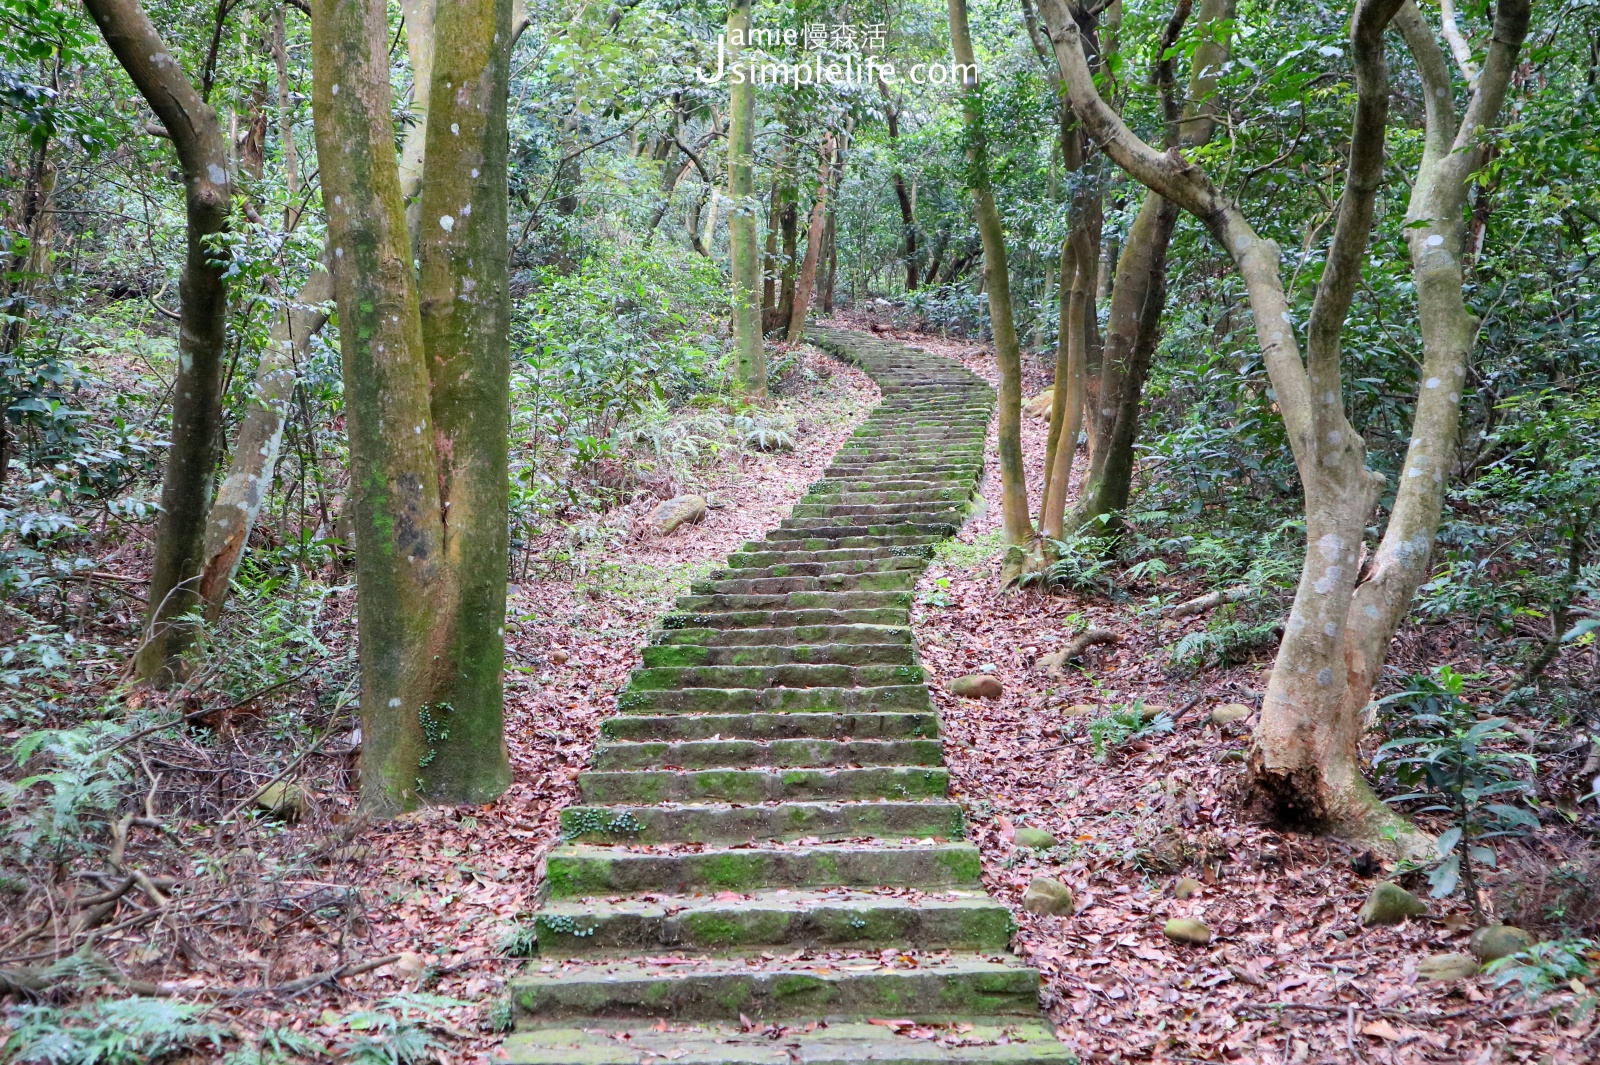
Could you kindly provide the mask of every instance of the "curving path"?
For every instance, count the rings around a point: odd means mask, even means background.
[[[982,380],[949,360],[865,334],[813,327],[810,340],[861,367],[882,387],[883,401],[781,526],[740,551],[664,618],[608,722],[591,769],[578,778],[583,803],[563,811],[564,842],[548,856],[547,896],[536,916],[539,957],[510,985],[517,1029],[504,1046],[511,1062],[543,1065],[678,1062],[688,1065],[969,1062],[1062,1065],[1072,1059],[1038,1009],[1038,973],[1007,954],[1012,915],[981,888],[978,850],[964,840],[961,808],[949,799],[939,731],[908,624],[912,589],[936,542],[957,531],[978,483],[994,393]],[[915,1038],[869,1020],[915,1019],[939,1038]]]

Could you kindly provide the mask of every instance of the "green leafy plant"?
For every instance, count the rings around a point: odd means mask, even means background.
[[[1174,719],[1168,714],[1160,714],[1152,718],[1147,718],[1144,699],[1140,698],[1125,706],[1115,707],[1105,714],[1096,717],[1089,722],[1088,732],[1095,761],[1104,762],[1111,750],[1138,739],[1172,732],[1175,727]]]
[[[203,1020],[208,1008],[204,1005],[180,1003],[161,998],[137,997],[94,1001],[68,1009],[43,1004],[18,1006],[8,1011],[6,1017],[11,1033],[4,1050],[9,1061],[45,1065],[146,1065],[186,1051],[198,1051],[205,1046],[218,1056],[231,1033],[226,1027]]]
[[[1486,972],[1491,975],[1497,988],[1505,988],[1514,984],[1525,997],[1536,1000],[1551,992],[1564,987],[1577,991],[1584,997],[1580,1007],[1586,1015],[1594,1010],[1598,1001],[1595,995],[1584,988],[1582,981],[1594,974],[1594,962],[1600,959],[1600,945],[1591,939],[1578,938],[1544,941],[1514,955],[1495,960],[1486,967]]]
[[[1444,814],[1452,825],[1438,837],[1439,864],[1428,874],[1433,896],[1441,899],[1463,886],[1476,919],[1483,921],[1473,863],[1495,868],[1498,856],[1486,841],[1538,829],[1539,821],[1531,811],[1503,800],[1518,797],[1532,798],[1532,786],[1518,774],[1534,770],[1536,763],[1533,755],[1496,746],[1513,740],[1505,718],[1478,719],[1476,708],[1464,699],[1465,677],[1444,666],[1432,676],[1414,676],[1408,689],[1379,701],[1397,726],[1411,733],[1382,743],[1373,760],[1374,769],[1387,770],[1401,787],[1412,789],[1387,801],[1419,804],[1418,812]]]

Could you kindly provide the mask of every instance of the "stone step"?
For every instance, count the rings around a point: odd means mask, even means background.
[[[946,537],[942,535],[920,533],[903,535],[878,533],[867,535],[850,534],[838,536],[814,535],[791,530],[773,529],[761,544],[766,550],[790,552],[798,551],[821,552],[857,548],[877,549],[884,548],[900,548],[908,550],[930,547]]]
[[[903,739],[899,740],[796,738],[767,741],[728,738],[673,742],[645,741],[603,743],[594,753],[593,768],[598,771],[673,767],[687,770],[735,767],[805,768],[849,766],[942,766],[942,743],[936,739]]]
[[[895,665],[787,664],[767,666],[721,666],[647,667],[633,670],[627,686],[627,691],[656,691],[686,688],[743,689],[757,690],[771,688],[863,688],[920,684],[926,680],[921,666],[905,664]]]
[[[759,1021],[775,1018],[900,1018],[964,1016],[1038,1016],[1038,971],[1013,960],[966,954],[919,957],[916,967],[888,968],[874,959],[750,962],[740,959],[696,958],[678,966],[614,961],[586,965],[570,962],[554,973],[528,973],[508,983],[516,1018],[546,1021],[588,1017],[619,1019],[646,1018],[738,1020],[741,1014]]]
[[[908,489],[865,488],[858,490],[847,490],[830,486],[814,487],[800,502],[808,504],[854,505],[873,504],[891,505],[913,503],[945,502],[954,507],[962,506],[970,494],[970,486],[958,485],[939,487]]]
[[[957,502],[946,505],[931,505],[925,502],[857,503],[800,502],[791,509],[790,521],[812,518],[851,519],[896,519],[911,523],[927,523],[958,520],[964,503]]]
[[[708,646],[682,645],[651,645],[643,650],[643,663],[648,668],[680,666],[750,666],[792,664],[915,664],[915,648],[908,642],[886,644],[799,642],[792,645],[764,644]]]
[[[725,804],[680,804],[601,806],[574,805],[560,812],[563,839],[593,843],[685,843],[754,842],[760,840],[835,840],[867,837],[961,839],[964,820],[959,804],[945,800],[918,801],[838,802],[789,802],[750,806],[732,806]]]
[[[879,561],[889,559],[904,559],[924,562],[933,556],[932,544],[838,548],[840,549],[785,549],[780,545],[762,542],[745,544],[740,551],[728,556],[728,564],[732,567],[755,567],[772,565],[791,564]]]
[[[875,591],[909,589],[914,587],[919,575],[918,571],[906,569],[890,569],[853,573],[716,579],[696,581],[691,584],[691,594],[707,595],[726,594],[754,595],[808,591]]]
[[[915,478],[887,472],[875,478],[827,477],[813,484],[808,496],[813,492],[824,495],[844,493],[890,493],[947,492],[964,498],[972,493],[974,486],[971,478],[934,476]]]
[[[773,740],[810,738],[853,739],[875,739],[936,738],[939,734],[937,715],[931,712],[814,712],[782,713],[637,715],[608,718],[601,723],[601,735],[608,740],[678,742],[726,738],[731,739]]]
[[[693,614],[751,611],[794,611],[810,609],[843,610],[895,607],[909,609],[913,597],[909,589],[866,590],[834,590],[818,589],[788,592],[691,594],[678,597],[675,604],[679,612]]]
[[[830,950],[898,948],[923,951],[1004,951],[1015,928],[1009,908],[979,891],[873,893],[856,889],[776,889],[745,893],[726,891],[715,895],[654,895],[614,900],[591,898],[548,902],[534,917],[538,952],[543,957],[591,956],[596,952],[749,952],[768,948]]]
[[[685,893],[728,890],[745,892],[780,888],[869,887],[917,887],[927,891],[981,886],[981,865],[977,847],[965,842],[940,843],[871,842],[701,849],[692,851],[645,851],[635,848],[568,843],[557,846],[547,855],[547,886],[551,898],[601,897],[653,893]]]
[[[768,533],[768,541],[828,539],[826,540],[863,540],[870,538],[882,540],[903,541],[925,538],[939,540],[953,536],[958,529],[958,521],[933,523],[888,521],[874,524],[842,524],[840,519],[820,518],[783,520],[780,526]]]
[[[878,687],[785,688],[685,688],[648,691],[625,691],[618,695],[618,712],[626,714],[731,714],[754,712],[787,712],[795,714],[847,712],[928,711],[931,705],[926,684],[886,684]]]
[[[734,610],[705,613],[677,613],[662,616],[660,632],[703,629],[740,630],[782,629],[813,626],[853,626],[860,625],[902,627],[908,623],[909,607],[905,605],[882,607],[838,609],[810,608],[790,610]]]
[[[689,645],[705,647],[772,645],[789,646],[804,644],[912,644],[911,629],[906,626],[860,624],[856,625],[818,625],[729,629],[705,628],[688,628],[657,630],[651,634],[651,645]]]
[[[845,801],[940,798],[948,794],[948,770],[943,767],[890,765],[855,768],[740,768],[736,769],[587,771],[579,774],[577,780],[581,800],[594,805],[613,805],[659,803],[731,803],[752,804],[798,800],[832,800]]]
[[[740,579],[754,579],[766,577],[811,576],[816,577],[849,574],[861,574],[906,571],[917,577],[926,564],[925,559],[913,556],[893,556],[825,561],[816,560],[814,556],[809,558],[760,566],[733,566],[712,571],[709,580]]]
[[[941,1017],[936,1033],[944,1039],[906,1038],[883,1026],[838,1020],[806,1031],[817,1019],[796,1019],[791,1027],[745,1031],[736,1019],[725,1024],[629,1025],[623,1022],[587,1022],[565,1026],[541,1025],[523,1028],[510,1035],[502,1046],[506,1065],[752,1065],[1050,1065],[1075,1065],[1078,1058],[1056,1039],[1051,1026],[1039,1020],[979,1018],[970,1019]]]

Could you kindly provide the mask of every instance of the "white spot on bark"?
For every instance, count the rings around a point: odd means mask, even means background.
[[[342,196],[336,195],[334,199],[334,202],[336,206],[342,205]]]
[[[1342,576],[1342,566],[1331,566],[1325,571],[1324,575],[1314,583],[1314,590],[1319,594],[1325,595],[1329,593]]]
[[[1328,405],[1332,405],[1338,402],[1339,397],[1337,392],[1332,390],[1328,390],[1323,393],[1323,402]]]
[[[343,255],[343,251],[342,247],[335,247],[335,257],[341,259],[342,259]]]
[[[442,215],[439,220],[439,224],[447,233],[453,231],[455,220],[451,215]]]
[[[1439,387],[1441,383],[1440,377],[1430,377],[1425,383],[1425,387],[1429,389],[1435,389]]]
[[[397,697],[389,699],[388,706],[391,708],[399,708],[402,704],[402,700]]]
[[[1435,234],[1428,237],[1425,243],[1428,247],[1437,247],[1444,244],[1444,239],[1442,235]]]
[[[339,94],[340,88],[339,83],[334,83],[331,87],[331,95],[336,96]]]
[[[208,175],[213,184],[223,185],[227,183],[227,175],[225,170],[219,165],[213,163],[208,165]]]
[[[1317,681],[1320,686],[1326,687],[1332,685],[1334,678],[1333,670],[1329,667],[1325,667],[1317,674]]]
[[[1379,617],[1379,611],[1376,605],[1372,604],[1368,604],[1364,609],[1365,616],[1370,619],[1375,620]]]
[[[1419,466],[1413,466],[1408,472],[1408,477],[1416,477],[1422,475],[1425,471]]]
[[[1327,434],[1328,442],[1332,445],[1338,446],[1342,441],[1342,432],[1336,429],[1331,431]]]
[[[471,178],[477,178],[480,176],[480,172],[478,168],[473,168],[471,171]]]
[[[1318,541],[1318,547],[1325,559],[1332,561],[1339,558],[1345,546],[1345,541],[1336,534],[1329,533],[1321,537]]]
[[[459,124],[457,123],[451,123],[450,129],[453,135],[459,135],[460,131]]]
[[[1457,392],[1451,392],[1448,396],[1450,403],[1459,403],[1460,399],[1460,394]]]
[[[470,216],[472,211],[471,203],[462,207],[460,211],[460,216],[464,218]]]
[[[1324,632],[1326,636],[1333,637],[1337,636],[1339,631],[1338,623],[1330,621],[1324,625]]]

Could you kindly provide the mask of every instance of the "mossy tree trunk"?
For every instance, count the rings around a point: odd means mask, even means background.
[[[1004,232],[990,184],[985,127],[983,88],[980,82],[969,28],[965,0],[947,0],[953,52],[957,64],[962,68],[962,97],[968,147],[968,184],[973,196],[976,219],[982,242],[985,267],[984,275],[1000,382],[998,393],[998,447],[1002,486],[1002,530],[1006,543],[1016,546],[1032,544],[1035,534],[1029,511],[1021,444],[1021,353],[1013,316]]]
[[[356,535],[362,689],[362,803],[379,816],[430,802],[483,802],[501,794],[511,778],[504,742],[501,680],[506,566],[506,430],[508,415],[507,81],[512,30],[511,0],[464,0],[439,7],[434,22],[426,161],[418,199],[420,278],[414,269],[400,161],[396,159],[387,51],[391,33],[383,0],[317,0],[312,4],[316,131],[340,324]]]
[[[180,278],[181,316],[178,343],[178,365],[172,392],[172,433],[163,480],[155,553],[142,641],[134,663],[139,676],[157,683],[168,683],[182,672],[182,656],[194,637],[192,613],[198,601],[198,580],[221,421],[221,386],[228,299],[226,263],[210,245],[226,228],[233,192],[228,141],[214,111],[194,88],[137,0],[85,0],[105,40],[171,138],[185,182],[186,258]]]
[[[738,386],[747,395],[763,398],[767,395],[767,374],[763,335],[760,249],[757,236],[757,213],[759,208],[754,185],[755,86],[736,69],[730,89],[730,107],[728,160],[730,211],[729,220],[732,294]],[[751,0],[731,0],[727,21],[730,66],[738,63],[751,22]]]

